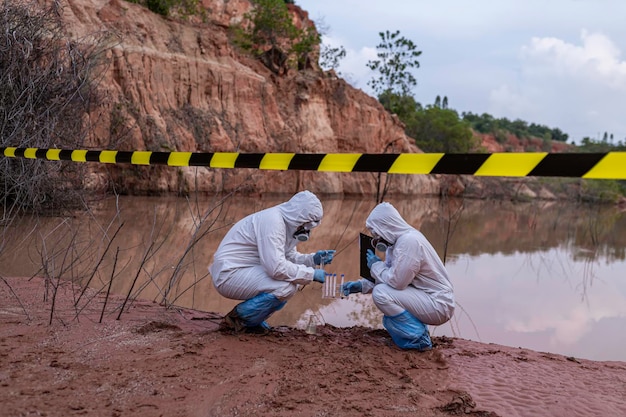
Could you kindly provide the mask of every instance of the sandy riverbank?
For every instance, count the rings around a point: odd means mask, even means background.
[[[626,362],[598,362],[455,338],[434,338],[436,346],[431,352],[407,352],[393,347],[386,331],[361,328],[343,329],[320,325],[315,336],[298,329],[280,328],[268,335],[233,335],[219,331],[220,315],[183,309],[167,309],[152,302],[136,301],[116,320],[123,299],[109,299],[100,323],[105,296],[87,293],[81,297],[79,316],[73,302],[79,295],[66,283],[57,291],[51,325],[52,293],[44,301],[45,287],[42,279],[4,278],[0,282],[0,399],[2,416],[203,416],[442,416],[467,413],[479,416],[626,416]]]

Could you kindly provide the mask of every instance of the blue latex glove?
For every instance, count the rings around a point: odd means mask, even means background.
[[[358,281],[350,281],[345,283],[341,286],[340,292],[341,291],[342,292],[344,296],[348,296],[349,294],[362,292],[362,283]]]
[[[313,257],[313,258],[315,265],[328,264],[332,262],[334,255],[336,251],[334,250],[321,250],[316,252]]]
[[[366,255],[368,269],[369,267],[371,270],[372,265],[377,262],[382,261],[382,259],[377,256],[372,249],[368,249]]]
[[[325,276],[326,274],[324,270],[322,269],[315,269],[313,280],[320,283],[324,283],[325,281]]]

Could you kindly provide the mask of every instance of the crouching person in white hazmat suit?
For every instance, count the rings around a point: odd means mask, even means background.
[[[224,318],[222,327],[238,332],[268,332],[270,328],[266,321],[274,312],[280,310],[296,292],[299,285],[305,285],[314,281],[322,283],[325,281],[325,270],[313,267],[317,265],[331,264],[335,250],[322,250],[304,255],[296,250],[297,243],[308,240],[311,229],[319,225],[323,216],[323,209],[320,200],[310,191],[303,191],[296,194],[288,201],[247,216],[236,223],[228,232],[220,244],[209,267],[214,286],[221,295],[227,298],[244,301],[236,305]]]
[[[381,203],[374,208],[366,220],[366,226],[374,237],[372,244],[381,252],[385,252],[385,261],[381,260],[371,248],[367,252],[367,263],[375,283],[365,279],[345,283],[342,288],[344,295],[361,292],[370,293],[376,306],[384,313],[383,324],[398,347],[406,349],[429,350],[433,345],[426,325],[440,325],[450,320],[454,312],[455,304],[453,290],[447,271],[438,254],[424,235],[406,222],[390,203]]]

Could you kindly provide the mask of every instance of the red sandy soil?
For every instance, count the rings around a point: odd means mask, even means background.
[[[80,297],[78,314],[74,304],[81,292],[67,284],[60,285],[53,304],[53,288],[49,286],[47,298],[43,279],[0,278],[0,417],[8,416],[297,416],[443,416],[467,414],[477,416],[626,416],[626,362],[598,362],[455,338],[434,338],[435,348],[427,352],[403,351],[393,346],[385,330],[318,326],[315,336],[295,328],[278,328],[268,335],[236,335],[219,330],[221,315],[166,307],[146,301],[129,302],[120,318],[116,319],[124,299],[109,298],[101,321],[105,296],[88,291]]]

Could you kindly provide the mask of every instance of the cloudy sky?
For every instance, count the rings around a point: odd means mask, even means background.
[[[519,119],[561,129],[576,141],[586,136],[600,140],[605,131],[614,134],[615,141],[626,139],[626,0],[440,0],[436,2],[419,0],[295,0],[325,31],[323,43],[346,48],[347,55],[337,70],[354,86],[372,94],[367,82],[374,76],[365,64],[376,57],[376,45],[380,43],[379,31],[400,31],[401,35],[413,41],[422,52],[419,69],[413,71],[418,83],[414,93],[415,99],[424,105],[433,103],[437,95],[448,97],[449,107],[461,112],[488,113],[499,118]]]

